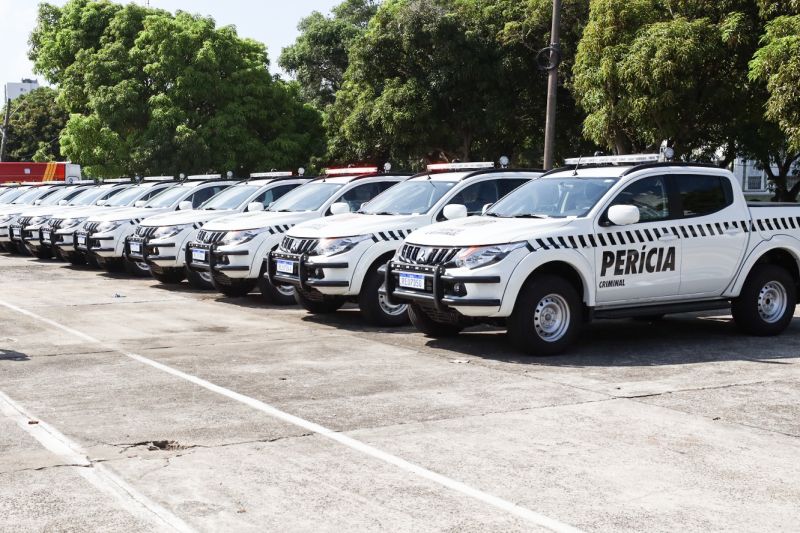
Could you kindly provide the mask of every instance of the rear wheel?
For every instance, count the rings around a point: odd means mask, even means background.
[[[318,314],[329,314],[334,312],[341,308],[345,302],[345,297],[324,295],[316,291],[310,292],[299,288],[295,290],[295,298],[297,303],[302,307],[311,313]]]
[[[573,343],[582,325],[581,312],[581,302],[575,288],[563,278],[552,275],[542,275],[528,281],[519,294],[514,310],[508,322],[508,336],[515,347],[532,355],[554,355],[563,351]]]
[[[150,268],[146,263],[142,262],[135,261],[125,258],[123,260],[125,271],[129,274],[133,276],[140,277],[146,277],[150,276]]]
[[[261,273],[258,280],[258,286],[262,298],[265,302],[277,305],[292,305],[296,303],[294,286],[286,284],[273,284],[265,277],[266,269],[266,264],[261,268]]]
[[[150,271],[151,275],[159,282],[165,284],[179,284],[185,277],[185,271],[181,268],[161,268],[155,269],[151,268]]]
[[[433,338],[452,337],[457,335],[463,330],[463,326],[453,323],[437,321],[431,316],[421,307],[413,303],[408,305],[408,316],[413,326],[418,330],[427,336]]]
[[[214,288],[213,282],[210,274],[206,271],[197,271],[187,268],[186,271],[186,277],[191,287],[198,290],[213,290]]]
[[[364,319],[374,325],[394,327],[403,326],[409,322],[408,311],[408,304],[393,305],[388,302],[386,296],[379,292],[385,278],[378,271],[378,265],[374,265],[366,276],[359,295],[359,306]]]
[[[796,285],[791,275],[782,267],[769,264],[761,264],[755,266],[746,279],[738,298],[734,299],[732,303],[732,313],[735,324],[744,332],[756,336],[771,336],[779,334],[785,330],[792,320],[796,304]]]

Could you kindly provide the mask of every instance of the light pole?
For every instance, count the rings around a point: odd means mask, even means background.
[[[10,112],[11,100],[7,99],[5,103],[5,110],[3,122],[2,132],[0,132],[2,135],[2,139],[0,139],[0,162],[4,161],[5,150],[6,146],[7,132],[9,124],[10,116]]]
[[[556,103],[558,80],[558,68],[560,61],[560,22],[561,0],[553,0],[553,8],[551,32],[551,42],[549,48],[548,79],[548,88],[546,106],[546,117],[544,147],[544,169],[549,170],[553,168],[555,134],[556,112]]]

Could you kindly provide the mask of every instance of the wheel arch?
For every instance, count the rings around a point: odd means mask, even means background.
[[[763,242],[750,253],[732,285],[724,295],[734,297],[739,295],[746,280],[755,265],[762,264],[773,264],[781,266],[787,270],[795,281],[796,286],[800,287],[800,241],[791,237],[777,236],[770,240]]]
[[[375,243],[371,246],[357,259],[357,263],[352,270],[352,274],[350,280],[350,293],[354,295],[360,294],[363,283],[369,271],[374,267],[377,262],[381,261],[385,262],[392,258],[403,241],[385,241],[383,242]]]

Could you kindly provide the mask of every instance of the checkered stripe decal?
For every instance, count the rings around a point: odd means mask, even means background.
[[[415,231],[415,229],[409,229],[405,230],[394,230],[378,232],[373,234],[372,238],[374,242],[385,241],[400,241],[405,239],[411,232]]]
[[[271,234],[279,234],[284,233],[294,225],[278,225],[276,226],[270,227],[267,231]]]

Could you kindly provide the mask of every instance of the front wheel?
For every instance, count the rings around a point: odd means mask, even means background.
[[[266,270],[266,265],[262,267],[258,282],[258,287],[262,298],[266,303],[285,306],[290,305],[294,305],[296,302],[294,286],[286,284],[274,284],[265,276]]]
[[[446,322],[441,322],[436,320],[432,317],[422,308],[413,303],[408,306],[408,313],[410,321],[415,328],[425,335],[432,338],[437,338],[452,337],[458,335],[463,329],[462,325]]]
[[[508,322],[508,336],[512,344],[517,348],[532,355],[544,356],[557,354],[563,351],[573,343],[582,325],[581,312],[581,302],[575,288],[563,278],[552,275],[542,275],[530,280],[523,288],[518,296],[514,310]]]
[[[212,281],[215,289],[228,297],[244,297],[254,290],[257,284],[257,280],[248,278],[229,278],[221,274],[212,274]]]
[[[197,290],[213,290],[214,287],[210,272],[205,271],[195,271],[186,267],[186,277],[191,287]]]
[[[125,258],[123,260],[125,271],[129,274],[136,277],[146,277],[150,276],[150,269],[148,265],[143,262],[135,261]]]
[[[150,272],[153,277],[154,278],[161,283],[166,284],[179,284],[184,279],[185,275],[184,269],[178,268],[159,268],[158,271],[151,268]]]
[[[393,327],[403,326],[409,322],[408,313],[408,306],[404,304],[395,305],[388,302],[386,295],[380,293],[379,291],[386,278],[378,272],[378,267],[374,266],[369,271],[363,283],[359,297],[359,305],[361,313],[364,319],[373,325]]]
[[[769,336],[778,335],[786,329],[792,320],[796,304],[796,285],[790,274],[780,266],[768,264],[762,264],[755,266],[748,276],[738,297],[732,301],[732,315],[737,328],[748,334],[758,336]]]
[[[311,293],[299,288],[295,290],[295,300],[299,305],[311,313],[316,314],[329,314],[335,312],[344,305],[345,301],[344,297],[332,296],[327,296],[317,292]]]

